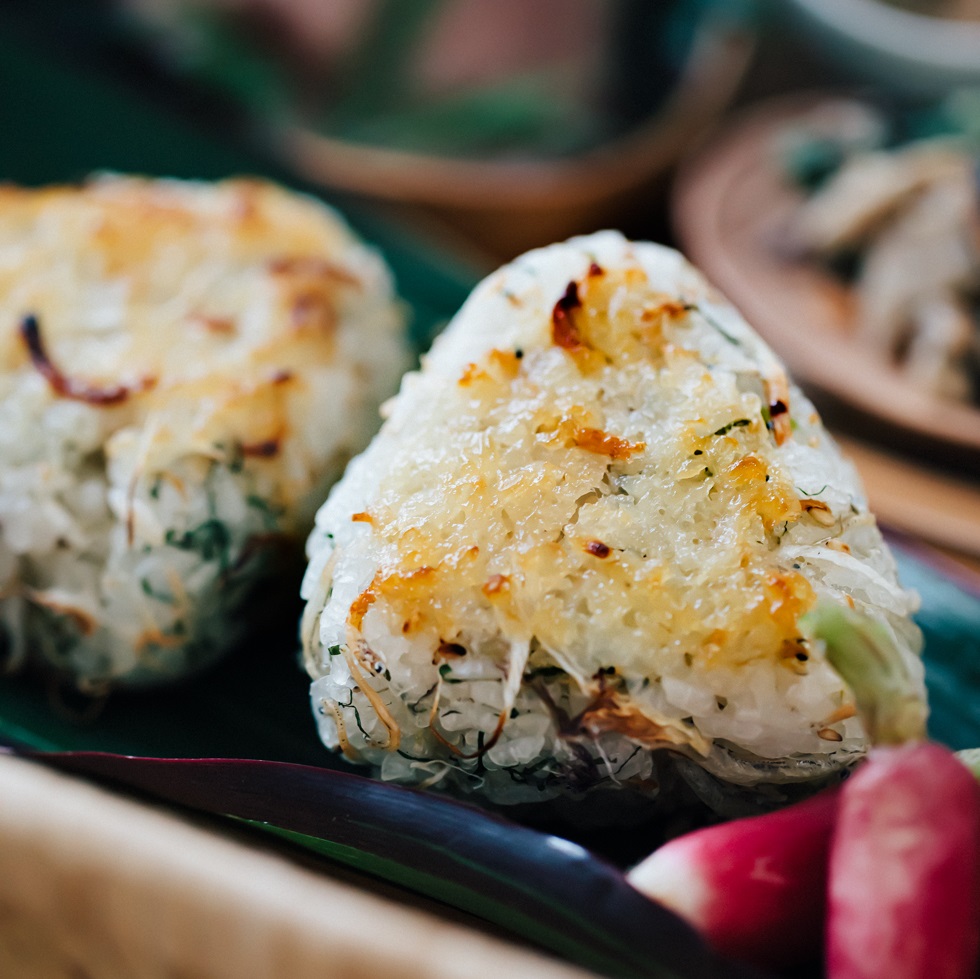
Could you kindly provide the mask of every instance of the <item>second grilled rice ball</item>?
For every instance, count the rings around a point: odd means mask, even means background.
[[[248,624],[243,602],[263,584],[289,542],[303,537],[326,488],[375,430],[378,403],[393,390],[406,363],[402,318],[385,264],[327,206],[268,184],[243,179],[212,184],[106,176],[80,188],[0,189],[0,604],[9,664],[36,657],[91,689],[111,684],[147,684],[174,678],[203,665],[240,640]]]

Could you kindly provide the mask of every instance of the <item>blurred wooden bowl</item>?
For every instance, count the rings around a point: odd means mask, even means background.
[[[973,478],[980,474],[980,410],[968,404],[945,400],[911,387],[897,370],[856,343],[852,338],[853,310],[849,289],[816,264],[782,256],[778,244],[802,194],[786,177],[778,148],[779,137],[823,100],[827,95],[804,95],[762,103],[738,117],[681,167],[673,198],[673,219],[682,247],[785,360],[796,378],[808,389],[829,421],[840,429],[959,470]]]
[[[401,205],[408,216],[426,220],[434,218],[458,230],[499,257],[508,258],[524,250],[609,225],[630,226],[630,218],[663,202],[669,169],[710,126],[729,103],[749,63],[754,44],[751,33],[728,22],[708,18],[700,25],[678,83],[655,115],[629,133],[570,158],[493,161],[442,157],[360,145],[320,135],[302,126],[289,126],[276,132],[276,144],[290,166],[305,178],[336,190]]]

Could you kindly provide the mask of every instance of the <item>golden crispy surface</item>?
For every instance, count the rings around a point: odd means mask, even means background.
[[[915,671],[917,638],[906,616],[915,601],[901,590],[855,473],[841,457],[811,406],[761,339],[678,253],[604,232],[529,253],[483,281],[391,404],[386,424],[367,451],[354,461],[318,515],[305,586],[304,644],[321,738],[353,758],[376,764],[384,778],[410,782],[445,780],[504,802],[527,802],[608,783],[658,792],[653,754],[666,746],[723,779],[743,783],[812,777],[853,761],[866,745],[846,688],[807,633],[803,617],[820,597],[861,607],[888,624]]]
[[[352,608],[349,624],[359,630],[368,607],[377,604],[409,635],[423,632],[452,640],[467,632],[465,593],[489,610],[508,632],[526,633],[571,662],[583,678],[607,664],[609,643],[648,672],[656,659],[688,656],[697,668],[741,665],[755,658],[772,658],[796,673],[800,617],[816,600],[811,585],[777,549],[789,526],[803,520],[822,536],[834,536],[844,529],[840,515],[821,528],[779,457],[776,435],[767,427],[759,396],[735,391],[730,377],[715,378],[697,348],[691,310],[650,286],[640,269],[596,270],[574,283],[574,309],[557,304],[544,344],[527,343],[519,352],[494,348],[466,366],[444,400],[453,404],[442,423],[394,459],[377,501],[353,519],[369,524],[386,558]],[[411,473],[424,460],[428,476],[421,486]],[[603,642],[588,650],[600,622]]]
[[[306,373],[338,362],[338,322],[344,310],[368,286],[350,255],[355,239],[323,206],[258,181],[235,180],[213,185],[107,177],[81,188],[61,187],[37,191],[0,187],[0,368],[7,391],[15,378],[38,372],[47,379],[54,395],[115,408],[119,423],[154,417],[156,447],[180,441],[182,451],[213,452],[215,442],[236,441],[246,455],[273,458],[296,431],[291,409],[302,402]],[[39,339],[32,350],[23,325],[32,316]]]
[[[31,652],[84,681],[155,682],[199,665],[238,641],[246,622],[245,607],[275,575],[285,553],[307,534],[316,507],[351,455],[363,448],[377,427],[379,403],[393,391],[406,361],[402,317],[384,261],[361,243],[336,213],[317,201],[265,183],[238,179],[215,184],[109,176],[80,187],[27,190],[0,187],[0,617],[16,645],[15,664]]]

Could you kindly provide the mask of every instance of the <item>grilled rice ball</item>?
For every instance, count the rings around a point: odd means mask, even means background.
[[[885,626],[920,679],[919,634],[908,617],[916,598],[904,592],[856,477],[774,355],[731,306],[675,251],[606,232],[531,252],[482,282],[416,373],[407,376],[378,437],[352,464],[317,516],[305,584],[304,645],[313,703],[323,742],[397,782],[444,785],[499,803],[533,802],[621,787],[651,799],[680,775],[710,805],[723,810],[729,788],[818,781],[852,763],[867,747],[851,695],[799,621],[820,597],[866,610]]]
[[[406,362],[402,317],[385,263],[357,239],[337,214],[318,202],[258,181],[234,180],[216,184],[104,176],[83,186],[34,190],[0,187],[0,613],[6,634],[8,665],[34,659],[67,674],[85,689],[162,682],[199,668],[239,641],[250,624],[243,603],[261,587],[291,544],[306,537],[317,505],[350,456],[364,446],[376,428],[377,406],[395,387]]]

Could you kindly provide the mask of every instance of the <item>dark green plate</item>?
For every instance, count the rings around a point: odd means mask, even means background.
[[[139,65],[95,63],[66,37],[60,20],[43,30],[37,10],[65,7],[53,0],[15,1],[0,9],[0,180],[31,184],[79,180],[92,171],[105,169],[182,177],[217,178],[238,174],[261,174],[310,191],[262,156],[233,123],[214,127],[207,113],[163,96],[158,79],[143,76]],[[95,718],[63,691],[28,677],[0,678],[0,739],[44,750],[89,750],[162,757],[256,758],[336,768],[335,759],[320,746],[308,702],[308,683],[297,661],[296,608],[283,615],[284,630],[255,637],[238,654],[207,674],[165,691],[111,698]],[[899,552],[903,580],[920,591],[923,601],[919,619],[925,633],[933,735],[957,748],[980,745],[980,599],[907,551]],[[472,271],[435,247],[350,200],[337,202],[358,230],[382,249],[394,270],[402,293],[414,311],[414,336],[421,347],[462,302],[476,278]],[[534,940],[533,923],[520,930],[510,920],[497,922]],[[649,975],[668,975],[651,961]]]

